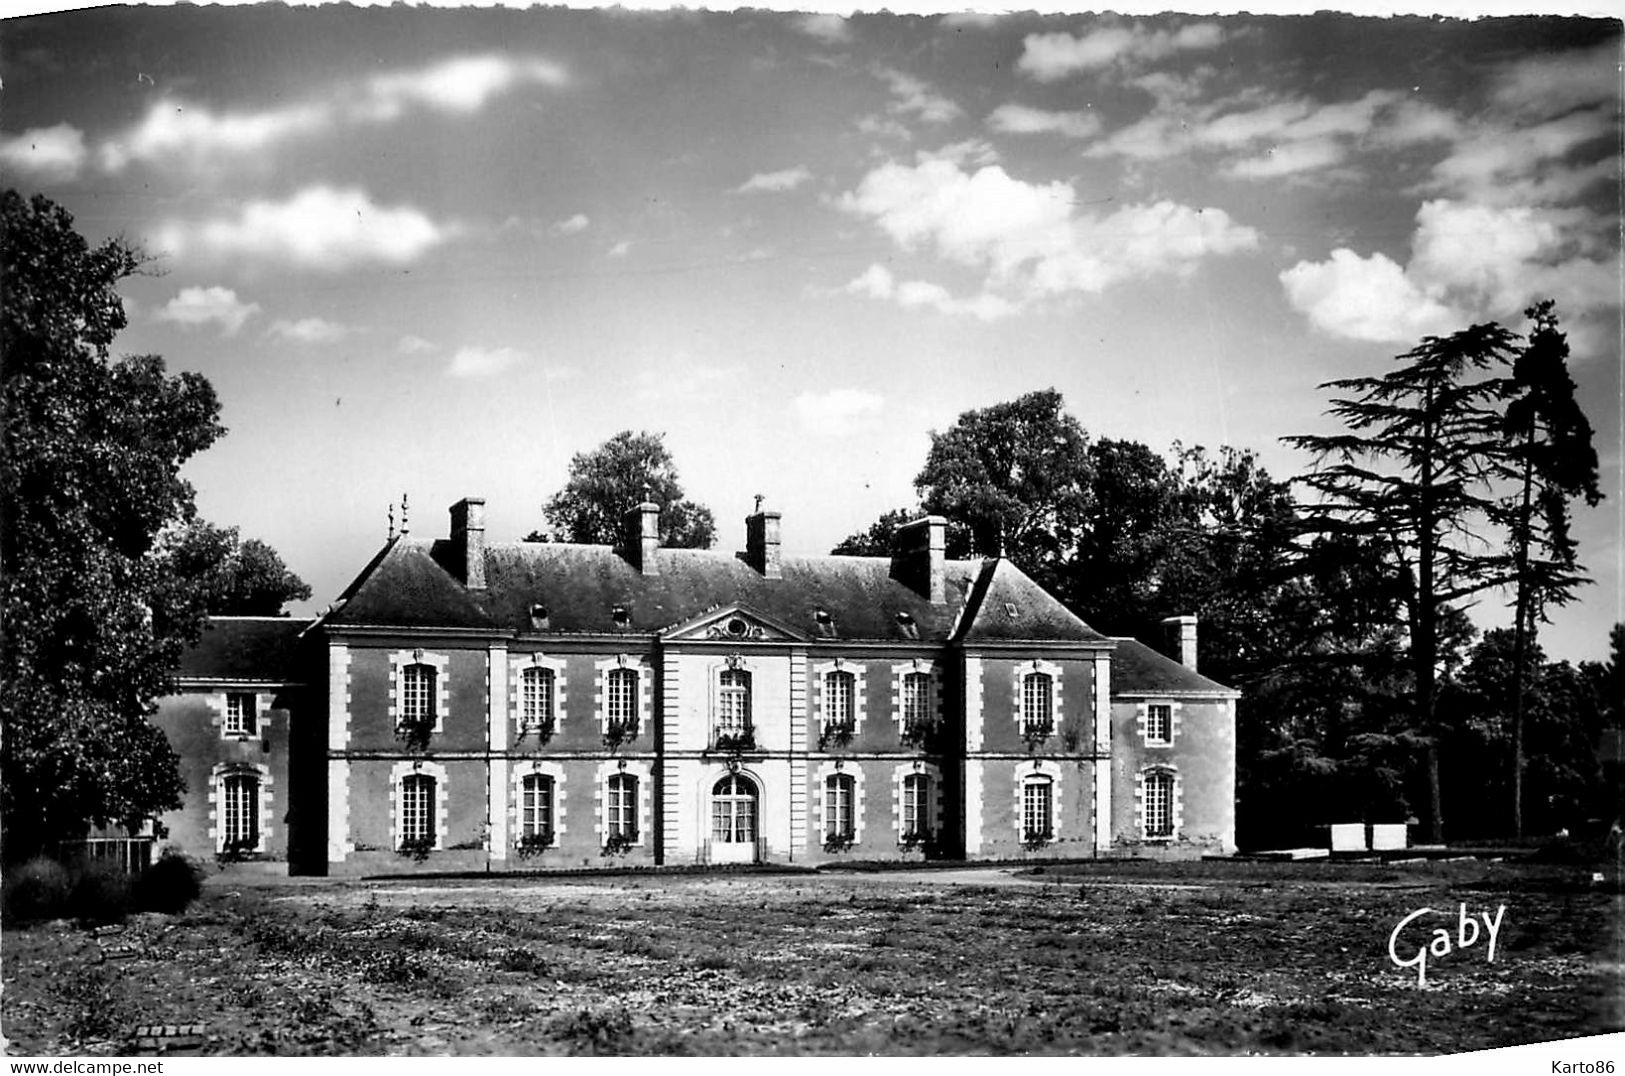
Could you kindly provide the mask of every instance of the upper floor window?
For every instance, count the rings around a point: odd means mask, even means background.
[[[438,671],[434,666],[421,663],[406,665],[402,672],[401,723],[417,725],[424,724],[431,725],[436,722],[436,691]]]
[[[1149,704],[1146,711],[1145,736],[1147,743],[1156,744],[1169,744],[1172,740],[1172,706],[1165,704]]]
[[[257,734],[257,699],[253,692],[229,692],[226,696],[224,731],[227,735],[251,736]]]
[[[930,692],[931,678],[927,672],[906,673],[903,678],[902,687],[903,714],[905,728],[917,728],[928,724],[932,719]]]
[[[1025,675],[1022,681],[1022,728],[1023,736],[1030,739],[1038,739],[1049,736],[1054,730],[1053,691],[1053,679],[1048,673],[1033,672]]]
[[[752,729],[751,715],[752,689],[751,673],[741,669],[727,669],[720,674],[718,688],[715,730],[719,746],[742,745],[751,739]]]
[[[855,677],[851,672],[835,671],[827,674],[824,683],[824,707],[823,712],[825,729],[843,729],[850,733],[855,724]]]
[[[637,699],[638,687],[638,674],[635,670],[621,668],[610,671],[607,678],[607,718],[611,725],[627,726],[635,723],[638,715]]]
[[[401,780],[401,812],[399,829],[402,847],[409,847],[417,845],[434,845],[436,834],[436,779],[428,774],[415,773],[404,776]]]
[[[1174,832],[1174,816],[1173,809],[1175,776],[1167,770],[1154,770],[1144,774],[1143,793],[1144,829],[1146,838],[1163,838],[1172,837]]]
[[[521,728],[526,732],[552,728],[555,718],[555,674],[552,669],[543,667],[529,667],[521,671]]]

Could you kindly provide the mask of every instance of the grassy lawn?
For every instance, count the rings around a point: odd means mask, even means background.
[[[1589,869],[1472,863],[1405,866],[1198,864],[1097,864],[1048,870],[1012,885],[947,886],[918,874],[587,878],[214,887],[184,916],[137,915],[115,934],[55,923],[4,933],[1,1017],[12,1054],[133,1053],[128,1029],[145,1023],[205,1024],[204,1052],[295,1054],[1270,1053],[1455,1052],[1621,1030],[1619,879],[1594,886]],[[1426,906],[1446,912],[1412,924],[1403,956],[1430,940],[1435,925],[1456,933],[1459,904],[1478,914],[1506,905],[1493,964],[1483,943],[1430,960],[1426,988],[1387,959],[1388,935],[1405,914]]]

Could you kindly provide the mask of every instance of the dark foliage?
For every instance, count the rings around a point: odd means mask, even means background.
[[[617,434],[595,450],[573,456],[566,486],[546,502],[544,513],[554,539],[565,542],[619,545],[624,539],[624,515],[645,500],[660,505],[660,539],[663,546],[673,548],[709,548],[715,541],[715,522],[710,510],[685,499],[673,459],[660,434],[627,430]]]

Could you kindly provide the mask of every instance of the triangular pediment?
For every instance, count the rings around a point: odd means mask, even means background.
[[[780,621],[743,605],[735,604],[710,610],[690,620],[671,626],[661,633],[666,641],[712,641],[746,643],[805,642],[805,637]]]

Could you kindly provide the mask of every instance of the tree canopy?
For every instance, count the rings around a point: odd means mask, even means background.
[[[181,464],[222,435],[214,390],[200,374],[168,374],[157,356],[109,357],[110,344],[126,321],[116,285],[142,266],[140,253],[115,238],[93,248],[75,231],[70,214],[48,200],[0,193],[0,227],[6,296],[0,321],[5,450],[0,458],[0,523],[7,538],[0,553],[7,634],[0,688],[6,853],[14,857],[83,834],[90,825],[136,822],[178,805],[182,788],[173,753],[161,732],[147,720],[186,644],[198,637],[201,610],[194,601],[180,600],[164,571],[157,542],[166,528],[193,518],[193,488],[179,476]]]
[[[186,526],[171,529],[160,540],[160,556],[173,583],[210,615],[281,616],[288,602],[309,599],[312,589],[286,566],[279,554],[271,546],[257,539],[241,539],[237,527],[224,528],[196,519]]]
[[[574,455],[565,487],[547,501],[543,510],[553,538],[567,542],[614,545],[623,540],[623,516],[638,504],[647,500],[661,506],[660,537],[662,546],[678,548],[707,548],[715,542],[715,520],[709,508],[686,500],[673,459],[660,433],[621,431],[594,450]],[[540,532],[531,534],[531,541],[544,538]]]

